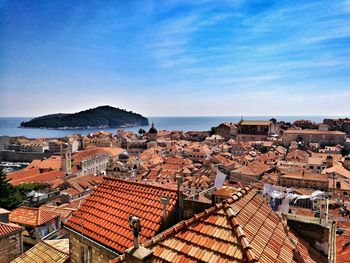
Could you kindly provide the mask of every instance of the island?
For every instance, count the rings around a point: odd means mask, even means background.
[[[149,125],[148,119],[139,114],[126,110],[113,107],[106,105],[108,106],[102,106],[74,113],[61,113],[42,116],[34,118],[29,121],[20,123],[20,127],[35,128],[67,129],[78,129],[101,128],[133,127]]]

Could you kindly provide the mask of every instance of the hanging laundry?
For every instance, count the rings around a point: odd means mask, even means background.
[[[265,195],[269,193],[271,185],[269,184],[264,184],[263,191],[263,195]]]
[[[271,201],[271,207],[273,211],[277,212],[278,210],[279,204],[279,200],[276,198],[272,198]]]

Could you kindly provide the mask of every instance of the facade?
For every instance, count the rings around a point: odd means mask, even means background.
[[[184,149],[185,154],[193,161],[196,162],[200,162],[202,163],[206,161],[210,158],[211,154],[211,151],[208,146],[204,145],[203,146],[199,145],[197,145]]]
[[[10,262],[22,253],[23,253],[23,249],[22,232],[24,229],[18,225],[9,222],[9,217],[10,211],[0,208],[0,262],[4,263],[8,263]]]
[[[97,147],[90,149],[81,151],[73,154],[72,159],[72,170],[74,167],[76,171],[75,174],[79,175],[96,174],[105,171],[111,154],[107,151],[102,148]]]
[[[211,136],[206,138],[205,141],[206,144],[212,146],[224,143],[225,142],[225,138],[223,136],[217,135],[213,135]]]
[[[286,187],[292,187],[309,188],[316,189],[324,191],[327,191],[329,182],[328,177],[328,176],[323,174],[319,174],[307,173],[302,172],[300,173],[294,173],[284,174],[279,176],[279,185]]]
[[[22,238],[22,234],[23,228],[15,225],[13,224],[8,224],[0,222],[0,262],[4,263],[8,263],[11,262],[23,252]]]
[[[310,130],[286,130],[285,132],[284,130],[282,142],[283,146],[290,146],[293,141],[307,143],[305,144],[314,143],[318,143],[322,146],[333,146],[338,144],[340,145],[344,145],[346,140],[346,135],[344,132],[336,131],[330,131]]]
[[[271,121],[260,121],[246,120],[242,120],[238,123],[237,132],[237,139],[241,141],[259,141],[266,140],[267,137],[271,134],[276,133],[276,131],[275,122]]]
[[[60,154],[61,152],[61,145],[65,143],[64,142],[57,140],[52,140],[48,142],[48,151],[53,154]]]
[[[227,140],[235,138],[235,137],[237,133],[237,128],[236,123],[228,122],[226,122],[221,124],[215,128],[215,134],[223,137]]]

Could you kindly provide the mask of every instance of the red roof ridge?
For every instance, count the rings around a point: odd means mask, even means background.
[[[141,182],[131,181],[117,178],[109,177],[104,176],[103,178],[104,180],[119,181],[125,183],[131,184],[135,184],[148,187],[153,188],[164,190],[176,193],[178,191],[175,189],[173,189],[165,187],[158,185],[148,184]]]
[[[252,248],[250,245],[250,243],[246,237],[242,228],[238,222],[235,217],[235,213],[231,207],[225,199],[223,202],[224,209],[228,218],[229,222],[230,222],[234,232],[242,246],[242,249],[248,261],[246,262],[250,263],[259,261],[256,258]]]

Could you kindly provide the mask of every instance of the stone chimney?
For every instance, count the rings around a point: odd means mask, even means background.
[[[128,263],[148,263],[152,262],[152,258],[153,252],[139,244],[139,234],[141,231],[141,226],[139,217],[131,216],[129,218],[129,224],[132,230],[134,239],[134,247],[128,248],[125,252],[125,261]]]

